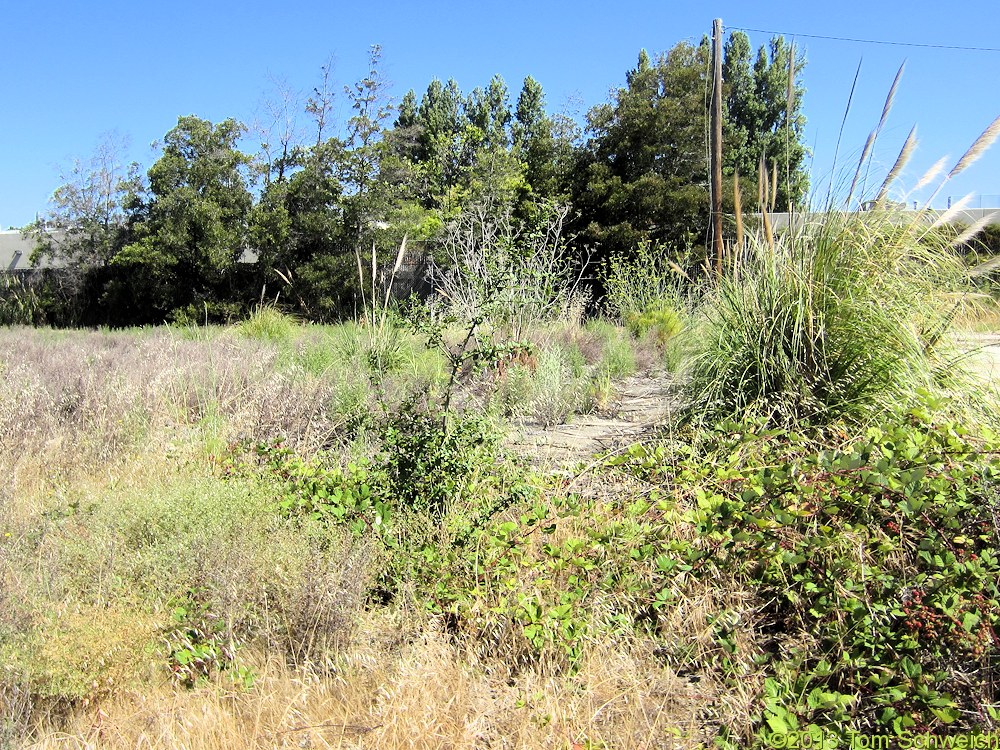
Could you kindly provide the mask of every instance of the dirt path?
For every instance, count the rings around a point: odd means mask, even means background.
[[[965,362],[968,369],[993,383],[1000,382],[1000,333],[964,333],[959,336],[959,346],[968,352],[968,356]]]
[[[676,408],[677,400],[671,390],[676,381],[666,374],[651,376],[633,376],[618,384],[616,397],[602,414],[575,415],[569,423],[547,428],[527,420],[513,428],[509,443],[515,451],[527,457],[537,466],[552,469],[570,467],[581,462],[589,462],[596,455],[636,440],[653,427],[666,421],[672,408]],[[959,339],[959,347],[969,353],[963,361],[964,366],[988,383],[1000,384],[1000,333],[963,333]]]
[[[513,429],[510,441],[511,447],[540,467],[551,468],[567,467],[590,460],[597,454],[634,441],[651,428],[665,420],[676,405],[676,399],[671,393],[671,386],[675,382],[669,375],[632,376],[617,385],[617,395],[601,414],[575,415],[569,423],[546,428],[536,423],[525,421]]]

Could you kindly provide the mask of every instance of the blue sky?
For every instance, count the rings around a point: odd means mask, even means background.
[[[0,126],[0,226],[21,226],[43,210],[65,164],[89,156],[104,133],[114,131],[130,139],[129,157],[148,167],[157,157],[149,145],[175,125],[178,116],[192,114],[215,121],[231,116],[249,123],[259,116],[261,99],[276,79],[305,93],[318,82],[320,66],[333,55],[333,78],[343,86],[364,74],[369,44],[382,44],[386,71],[397,100],[411,87],[421,93],[432,77],[454,77],[465,92],[501,73],[515,97],[526,74],[542,82],[550,110],[583,113],[622,83],[640,48],[663,52],[682,39],[697,42],[719,16],[726,26],[799,34],[969,47],[1000,48],[1000,3],[880,2],[855,3],[641,2],[391,2],[216,2],[209,0],[165,3],[36,1],[8,3],[2,12],[4,41],[0,48],[0,90],[4,96]],[[815,150],[813,185],[824,186],[829,178],[835,144],[856,68],[864,61],[839,156],[842,165],[857,155],[881,111],[887,91],[901,62],[908,62],[895,105],[876,152],[876,164],[888,169],[911,126],[917,124],[920,146],[901,183],[912,185],[937,158],[950,155],[949,167],[1000,112],[1000,53],[868,44],[799,37],[795,41],[806,53],[804,114],[808,117],[807,142]],[[1000,206],[1000,144],[942,191],[938,203],[975,191],[986,204]],[[750,31],[754,48],[767,41],[769,34]],[[340,97],[341,118],[348,107]]]

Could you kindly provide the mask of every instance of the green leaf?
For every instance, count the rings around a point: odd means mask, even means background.
[[[981,616],[973,612],[968,612],[964,615],[962,623],[965,630],[970,633],[974,631],[981,621]]]
[[[960,718],[961,714],[957,709],[950,707],[944,708],[930,708],[931,712],[941,721],[946,724],[952,724]]]
[[[900,667],[905,675],[912,680],[918,679],[922,673],[922,666],[907,656],[904,656],[900,661]]]
[[[791,728],[785,720],[784,717],[776,714],[769,714],[766,719],[768,725],[773,732],[780,735],[787,735],[791,730]]]

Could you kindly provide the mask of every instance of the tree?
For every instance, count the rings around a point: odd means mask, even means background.
[[[280,181],[285,178],[286,173],[298,166],[298,161],[303,145],[298,119],[301,103],[299,95],[285,80],[273,78],[271,87],[264,95],[259,106],[260,114],[255,120],[253,130],[259,141],[260,149],[256,170],[264,179],[265,186],[270,185],[272,179]]]
[[[112,263],[129,271],[128,278],[115,290],[122,302],[133,304],[139,321],[152,321],[213,305],[220,316],[224,312],[218,301],[232,299],[227,284],[244,249],[252,199],[248,186],[249,157],[237,149],[237,143],[246,128],[230,118],[217,125],[194,116],[180,117],[177,126],[165,135],[161,158],[148,170],[149,194],[141,207],[142,217],[135,227],[136,237],[116,254]]]
[[[467,121],[462,108],[462,96],[456,81],[450,80],[444,85],[437,78],[430,82],[420,101],[413,124],[412,138],[415,142],[410,154],[412,163],[418,167],[425,185],[422,191],[421,202],[425,208],[447,210],[449,202],[449,190],[457,181],[462,164],[462,137]]]
[[[368,71],[359,81],[343,89],[352,109],[344,142],[330,139],[313,149],[303,169],[290,183],[286,203],[290,247],[298,262],[293,274],[295,296],[309,316],[330,319],[354,312],[360,307],[362,285],[371,281],[358,278],[358,258],[363,269],[371,268],[370,255],[392,230],[389,220],[404,190],[398,171],[385,168],[392,149],[384,140],[386,125],[394,109],[389,93],[389,83],[383,74],[380,45],[370,47]]]
[[[27,229],[37,242],[31,261],[36,264],[45,257],[82,270],[107,264],[120,247],[124,236],[126,199],[135,179],[137,166],[124,164],[123,155],[127,145],[125,139],[108,133],[102,139],[88,161],[75,160],[68,171],[62,173],[63,184],[54,191],[47,214]]]
[[[321,81],[313,90],[313,95],[307,99],[306,110],[314,119],[316,130],[316,146],[320,145],[327,136],[326,130],[333,112],[333,107],[335,100],[335,95],[331,79],[333,66],[333,60],[332,55],[321,67]]]
[[[640,52],[636,67],[626,74],[626,86],[617,90],[613,102],[596,106],[587,114],[589,138],[580,154],[572,185],[573,203],[580,212],[576,227],[583,242],[597,248],[599,257],[615,253],[628,253],[644,242],[660,242],[680,253],[702,241],[708,217],[706,122],[706,99],[709,50],[705,42],[697,47],[682,42],[653,61],[645,51]]]
[[[805,119],[801,112],[801,104],[805,90],[801,83],[801,72],[806,63],[802,54],[795,54],[794,69],[790,70],[792,50],[780,35],[773,37],[767,46],[760,46],[752,67],[750,61],[751,48],[748,37],[742,32],[733,32],[727,41],[724,50],[723,73],[726,88],[725,105],[724,166],[728,175],[737,172],[742,176],[756,175],[762,158],[770,169],[776,165],[779,177],[776,210],[783,211],[802,202],[808,191],[808,174],[805,168],[806,148],[802,142]],[[789,92],[790,72],[792,86]]]
[[[421,161],[433,157],[440,142],[450,140],[460,134],[464,127],[465,117],[462,111],[462,95],[457,83],[451,78],[444,86],[439,79],[433,79],[421,99],[417,112],[416,122],[421,128],[421,143],[422,149],[418,156]]]
[[[267,278],[273,269],[288,271],[310,261],[318,255],[344,251],[343,187],[340,180],[345,151],[340,140],[330,139],[320,145],[301,152],[297,162],[299,168],[286,178],[274,181],[266,187],[252,213],[251,224],[252,245],[258,253],[258,264]]]
[[[544,198],[554,198],[560,187],[557,166],[557,143],[553,132],[554,124],[545,111],[542,85],[529,75],[524,80],[516,105],[512,127],[512,138],[514,151],[525,164],[525,176],[534,194]]]
[[[25,233],[36,241],[31,263],[38,265],[43,260],[51,261],[60,268],[35,280],[43,311],[49,323],[65,325],[83,325],[109,322],[94,305],[106,280],[108,264],[129,238],[129,212],[131,197],[140,187],[137,164],[124,165],[127,140],[115,134],[105,134],[89,159],[76,161],[60,176],[64,183],[55,190],[50,201],[50,211],[25,229]]]
[[[506,149],[509,145],[508,127],[511,120],[511,115],[508,99],[508,89],[501,75],[494,75],[485,91],[478,87],[470,94],[465,106],[466,115],[470,124],[478,130],[478,145],[487,149]]]
[[[330,120],[334,86],[330,78],[331,63],[323,65],[321,80],[305,107],[315,124],[316,144],[294,150],[294,167],[267,185],[251,215],[250,241],[258,252],[258,279],[263,288],[280,289],[279,295],[298,312],[312,319],[333,320],[353,313],[360,298],[356,253],[368,254],[375,230],[391,211],[392,194],[400,174],[386,174],[386,147],[383,143],[384,126],[393,109],[388,94],[388,84],[381,70],[381,49],[376,45],[370,49],[368,71],[359,81],[342,89],[352,109],[343,140],[329,136],[332,124]],[[415,97],[410,96],[410,116],[415,117]]]
[[[411,89],[406,93],[401,101],[394,127],[404,129],[414,127],[417,123],[418,112],[415,92]]]
[[[355,239],[349,235],[345,222],[342,184],[340,178],[346,156],[343,144],[337,139],[332,139],[301,152],[298,169],[286,179],[273,182],[267,186],[251,215],[250,237],[252,245],[258,252],[257,270],[260,284],[267,288],[280,288],[284,298],[296,306],[297,311],[313,319],[333,320],[345,311],[338,300],[352,296],[345,292],[345,287],[353,288],[352,280],[356,274],[353,253]],[[324,268],[327,273],[318,273],[317,268]]]
[[[379,173],[381,151],[378,147],[385,125],[393,110],[393,106],[388,93],[389,84],[381,70],[381,47],[374,44],[370,49],[369,60],[369,70],[366,76],[351,86],[344,87],[354,113],[348,120],[347,151],[345,155],[342,178],[348,191],[345,198],[348,214],[347,219],[360,242],[366,239],[373,224],[381,219],[378,203],[383,193],[384,184],[376,184]]]
[[[697,46],[682,42],[654,59],[642,50],[635,68],[626,73],[626,85],[616,92],[611,102],[594,107],[588,114],[588,142],[580,149],[571,182],[572,199],[580,214],[574,225],[584,243],[596,247],[599,256],[633,253],[643,243],[656,243],[693,262],[701,258],[709,219],[707,117],[709,50],[707,39]],[[798,74],[805,62],[796,55],[789,99],[789,69],[792,51],[779,36],[761,49],[751,67],[749,39],[735,32],[726,44],[723,66],[726,106],[724,128],[724,175],[755,176],[761,158],[779,171],[777,210],[802,201],[809,183],[803,165],[806,150],[801,142],[804,119],[800,113],[803,91]]]

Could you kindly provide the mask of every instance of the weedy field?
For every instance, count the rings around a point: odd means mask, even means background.
[[[615,381],[662,367],[663,350],[654,339],[636,340],[612,325],[556,323],[534,330],[510,352],[491,350],[489,362],[468,361],[469,375],[457,375],[448,422],[439,408],[452,375],[447,359],[460,334],[444,333],[440,351],[394,325],[390,343],[372,340],[363,326],[312,327],[265,309],[241,327],[107,332],[5,329],[2,457],[6,475],[2,511],[3,738],[5,745],[244,746],[468,744],[486,737],[534,745],[591,732],[575,726],[623,690],[640,701],[613,722],[657,737],[669,717],[658,698],[646,695],[655,660],[640,648],[607,641],[596,654],[545,657],[503,613],[488,619],[497,640],[472,635],[457,608],[491,602],[463,594],[474,549],[485,551],[483,530],[510,523],[530,508],[537,516],[551,499],[580,512],[575,492],[504,447],[505,424],[518,419],[539,427],[612,407]],[[698,692],[684,680],[656,668],[669,692]],[[532,606],[509,570],[510,607]],[[694,727],[693,705],[676,714]],[[452,594],[444,576],[460,575]]]
[[[508,259],[489,269],[479,247],[461,247],[436,282],[449,304],[400,307],[374,286],[357,323],[323,327],[304,324],[268,306],[231,328],[193,326],[110,332],[7,328],[0,333],[0,625],[0,747],[370,747],[734,748],[774,746],[775,734],[822,731],[845,741],[857,735],[988,732],[1000,725],[1000,443],[992,370],[962,342],[962,330],[979,334],[997,314],[988,274],[972,272],[960,248],[970,235],[939,218],[881,210],[803,215],[776,235],[763,205],[761,227],[743,232],[720,277],[684,281],[654,247],[605,268],[606,317],[585,321],[573,275]],[[554,465],[518,438],[618,410],[622,381],[641,376],[668,383],[669,416],[623,441]]]
[[[638,310],[618,309],[614,320],[581,323],[571,305],[511,332],[491,322],[405,318],[387,308],[352,325],[311,327],[265,307],[243,324],[227,328],[172,327],[127,332],[4,329],[0,461],[6,477],[0,509],[0,738],[6,747],[748,747],[764,745],[771,733],[820,728],[837,734],[988,731],[1000,724],[997,449],[991,385],[949,340],[957,294],[969,295],[962,264],[910,227],[870,218],[818,223],[777,239],[759,236],[733,277],[681,296],[672,286]],[[524,425],[539,430],[616,409],[616,391],[629,375],[670,379],[673,418],[602,454],[554,466],[511,448]],[[970,330],[990,314],[962,309],[961,324]],[[874,276],[868,263],[896,271]]]

